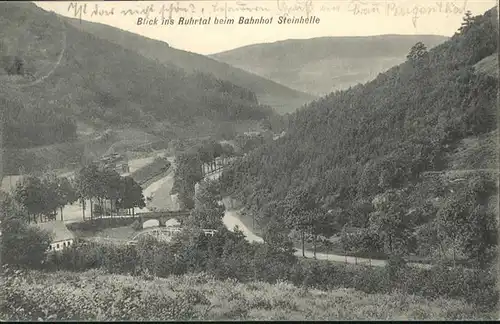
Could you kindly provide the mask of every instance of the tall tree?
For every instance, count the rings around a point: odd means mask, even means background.
[[[27,209],[29,220],[32,216],[35,223],[37,220],[37,216],[41,216],[46,210],[44,196],[45,189],[42,182],[39,178],[32,176],[28,176],[17,183],[14,194],[15,200],[20,204]]]
[[[299,188],[288,193],[283,203],[284,216],[286,220],[286,224],[290,227],[299,230],[301,234],[302,250],[302,255],[305,256],[305,236],[311,226],[311,211],[316,208],[316,202],[313,194],[310,190],[310,188]]]
[[[66,205],[71,204],[78,200],[77,193],[71,182],[68,178],[63,177],[61,178],[57,178],[57,185],[56,190],[57,204],[60,209],[60,213],[61,221],[64,221],[63,210]]]
[[[408,55],[407,54],[407,59],[415,63],[419,61],[423,58],[427,56],[428,54],[427,48],[424,43],[420,42],[417,42],[416,44],[412,46]]]
[[[370,217],[370,228],[381,236],[384,242],[386,253],[393,255],[402,255],[408,252],[409,242],[411,238],[412,230],[412,225],[411,218],[407,213],[403,198],[400,192],[390,190],[383,194],[377,196],[373,202],[375,211]]]
[[[461,26],[458,31],[463,34],[464,33],[468,31],[474,22],[475,19],[474,18],[471,11],[469,10],[467,10],[464,15],[463,20]]]
[[[195,184],[203,178],[201,170],[201,162],[197,153],[193,152],[186,152],[177,156],[176,161],[177,168],[174,177],[174,184],[172,188],[172,194],[178,194],[180,203],[182,209],[192,209],[194,205]]]
[[[90,211],[91,213],[90,218],[93,219],[93,199],[97,197],[100,193],[100,188],[101,174],[96,164],[89,164],[80,169],[76,176],[75,180],[77,185],[77,190],[79,198],[83,201],[88,200],[90,201]],[[82,212],[85,213],[85,207]],[[82,204],[85,205],[85,203]]]
[[[142,187],[130,177],[128,176],[122,178],[122,184],[120,192],[120,197],[118,203],[118,208],[131,209],[132,211],[132,215],[135,216],[135,207],[140,208],[144,208],[146,205]]]
[[[220,191],[215,182],[209,180],[205,180],[200,182],[195,193],[194,208],[190,216],[190,220],[193,226],[200,228],[216,229],[223,226],[222,219],[224,216],[224,212],[225,208],[221,201]]]

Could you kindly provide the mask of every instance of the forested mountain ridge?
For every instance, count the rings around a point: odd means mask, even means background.
[[[74,18],[60,17],[79,29],[138,53],[149,59],[155,60],[167,66],[179,67],[188,72],[198,72],[209,73],[220,79],[226,80],[239,86],[249,89],[254,92],[261,103],[272,107],[277,111],[282,113],[291,112],[300,107],[304,104],[316,98],[316,96],[288,88],[283,85],[257,75],[218,61],[206,56],[173,48],[164,42],[147,38],[136,34],[107,25],[92,22],[82,21]]]
[[[14,148],[24,148],[75,140],[77,138],[76,127],[77,122],[83,122],[99,129],[110,127],[127,127],[151,130],[158,128],[169,131],[169,125],[187,127],[203,120],[214,121],[258,120],[273,114],[271,107],[261,105],[252,91],[206,74],[198,73],[190,74],[177,67],[169,67],[144,57],[135,52],[82,31],[63,21],[53,13],[48,13],[31,3],[13,3],[1,2],[0,7],[0,30],[2,65],[0,69],[0,97],[5,107],[2,111],[3,147]]]
[[[324,95],[337,90],[342,90],[354,85],[372,80],[380,73],[404,61],[409,48],[418,41],[423,41],[429,49],[443,42],[449,37],[433,35],[380,35],[376,36],[342,37],[323,37],[308,39],[292,39],[263,44],[254,44],[215,54],[209,56],[219,60],[298,90],[318,95]]]
[[[268,228],[275,222],[283,228],[295,229],[306,224],[313,224],[316,232],[327,235],[340,230],[346,225],[364,229],[373,249],[379,243],[388,246],[378,248],[393,253],[398,242],[400,249],[420,254],[445,253],[450,249],[469,258],[483,256],[495,241],[496,228],[488,199],[495,195],[496,172],[467,172],[454,178],[440,176],[454,164],[449,159],[464,139],[488,136],[496,129],[497,78],[476,71],[474,64],[497,52],[498,25],[496,7],[482,15],[464,18],[464,24],[451,39],[429,51],[419,42],[413,47],[406,62],[381,74],[373,81],[323,97],[291,115],[287,135],[271,144],[263,146],[249,154],[222,176],[222,180],[229,193],[242,201],[255,216],[261,227]],[[471,227],[455,225],[463,222],[475,224]],[[434,171],[438,176],[427,178],[428,171]],[[480,147],[476,154],[480,155],[484,151]],[[480,247],[471,248],[476,242]],[[462,232],[466,227],[470,232]]]

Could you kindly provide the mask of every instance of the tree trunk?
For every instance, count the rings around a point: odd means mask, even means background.
[[[313,234],[313,249],[314,259],[316,259],[316,247],[317,237],[316,230]]]
[[[302,250],[302,256],[305,257],[305,232],[303,228],[302,228],[301,232],[301,236]]]
[[[82,205],[83,215],[83,219],[85,222],[85,214],[86,204],[86,200],[84,199],[81,200]]]
[[[455,255],[456,255],[455,251],[455,247],[452,247],[453,255],[453,265],[455,268],[456,264],[456,259]]]
[[[135,211],[133,206],[132,209],[132,217],[135,218]]]
[[[61,217],[61,221],[64,221],[63,216],[63,206],[61,206],[60,209]]]
[[[93,201],[91,197],[90,200],[90,219],[93,220]]]

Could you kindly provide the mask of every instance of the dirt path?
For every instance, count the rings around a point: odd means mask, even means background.
[[[230,230],[232,231],[236,225],[243,233],[249,242],[258,242],[262,243],[263,239],[254,233],[246,226],[243,223],[240,219],[240,211],[238,210],[231,209],[227,206],[223,220],[224,224]],[[353,264],[377,266],[384,266],[387,264],[387,260],[371,259],[325,253],[316,252],[316,259]],[[418,263],[409,263],[409,265],[424,268],[430,268],[430,265]],[[305,258],[314,258],[314,252],[310,250],[305,250]],[[298,257],[303,257],[302,250],[296,249],[295,255]]]

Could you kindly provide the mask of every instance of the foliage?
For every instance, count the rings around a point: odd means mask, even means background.
[[[134,207],[143,208],[146,206],[143,194],[143,190],[141,186],[130,177],[122,177],[120,189],[118,196],[117,206],[124,209],[133,209]]]
[[[475,18],[472,14],[470,10],[467,10],[464,15],[462,24],[458,31],[460,33],[465,33],[470,29],[474,22]]]
[[[416,46],[413,51],[418,58],[418,65],[410,60],[379,75],[371,82],[327,95],[290,115],[286,135],[277,141],[262,143],[236,162],[222,176],[223,190],[244,204],[245,209],[253,212],[260,228],[265,228],[273,216],[283,222],[290,219],[282,210],[302,188],[308,188],[314,204],[303,204],[308,211],[320,210],[327,219],[325,226],[332,232],[338,231],[345,225],[377,229],[389,253],[407,253],[426,250],[417,245],[424,242],[415,239],[415,233],[425,224],[433,224],[434,214],[419,209],[430,201],[440,205],[450,184],[434,183],[425,175],[429,172],[440,172],[449,168],[450,162],[446,159],[465,138],[478,136],[496,130],[495,112],[498,83],[494,77],[476,73],[473,67],[477,62],[497,52],[497,27],[496,8],[477,17],[467,30],[424,54],[424,46]],[[401,205],[396,201],[380,210],[358,212],[358,203],[371,201],[377,196],[395,190],[401,191],[405,204]],[[456,185],[453,189],[457,196],[468,189]],[[477,224],[488,223],[485,218],[478,213]],[[291,213],[296,217],[306,215],[305,211]],[[455,203],[466,204],[466,200],[457,199]],[[474,207],[484,204],[475,200]],[[423,191],[426,184],[430,190]]]
[[[175,127],[196,126],[196,117],[206,121],[215,121],[259,120],[275,113],[270,107],[259,103],[254,92],[210,74],[196,73],[188,69],[181,69],[175,64],[164,64],[135,52],[136,46],[126,50],[114,40],[110,41],[83,31],[81,27],[64,22],[64,18],[46,14],[33,4],[20,4],[2,3],[0,26],[4,46],[0,46],[0,57],[6,57],[5,63],[0,62],[8,73],[23,74],[21,70],[30,71],[36,80],[44,77],[57,66],[49,79],[31,86],[28,95],[4,82],[0,86],[0,96],[5,104],[1,104],[5,147],[22,148],[65,142],[71,142],[77,139],[76,122],[83,122],[99,128],[112,127],[131,127],[149,129],[163,122],[171,123]],[[25,41],[21,45],[17,40],[18,33],[25,35]],[[16,48],[16,53],[8,53],[10,47]],[[22,82],[31,82],[25,75]],[[20,25],[16,22],[20,19],[26,23]],[[38,49],[32,51],[31,45]],[[80,72],[76,75],[75,68]]]
[[[466,255],[467,259],[477,262],[478,266],[483,266],[487,263],[493,261],[489,255],[488,251],[498,244],[497,240],[498,234],[498,224],[495,215],[484,207],[484,200],[497,191],[495,185],[490,179],[479,176],[474,176],[468,184],[467,190],[456,196],[449,197],[439,210],[435,222],[438,236],[453,249],[453,255],[458,252]]]
[[[100,168],[94,163],[85,166],[78,171],[75,181],[79,199],[83,201],[90,200],[91,206],[95,198],[98,202],[101,209],[106,199],[111,202],[111,209],[115,210],[119,208],[132,210],[136,207],[140,208],[145,207],[145,200],[142,188],[131,176],[121,177],[116,171],[105,168]],[[94,208],[91,208],[91,220],[93,217]]]
[[[73,222],[66,225],[68,229],[73,232],[96,232],[108,228],[114,228],[124,226],[129,226],[137,220],[128,216],[127,218],[97,218],[89,220],[78,222]]]
[[[35,222],[38,215],[41,221],[42,214],[49,218],[54,218],[57,209],[61,208],[61,219],[63,218],[62,211],[63,207],[76,201],[77,199],[77,194],[71,182],[66,178],[59,178],[53,175],[49,174],[41,178],[30,176],[26,177],[17,183],[14,194],[16,201],[24,207],[30,216]]]
[[[369,294],[351,289],[338,288],[327,291],[297,287],[283,280],[273,284],[256,281],[242,283],[231,280],[217,280],[205,273],[157,278],[134,277],[108,274],[98,271],[89,271],[82,273],[59,272],[45,273],[37,271],[23,272],[4,269],[1,287],[4,297],[0,303],[0,317],[10,320],[42,320],[46,321],[69,320],[100,320],[104,321],[127,320],[143,321],[154,320],[210,320],[214,321],[235,320],[296,320],[300,321],[317,320],[394,320],[398,319],[415,320],[432,320],[493,319],[497,317],[493,310],[479,310],[469,303],[459,300],[436,298],[429,299],[399,292],[388,294],[375,293]]]
[[[376,232],[380,236],[384,243],[384,248],[387,254],[406,255],[409,251],[409,240],[411,236],[412,220],[404,207],[403,199],[400,193],[390,191],[376,197],[374,201],[375,212],[370,216],[370,225],[372,232]]]
[[[192,209],[194,206],[194,202],[193,198],[195,193],[195,184],[202,179],[201,166],[201,162],[197,154],[193,152],[180,153],[176,158],[176,165],[177,165],[174,177],[174,182],[171,194],[179,194],[179,200],[181,205],[181,209]]]
[[[411,49],[409,54],[407,55],[407,59],[416,62],[422,59],[426,56],[428,55],[427,47],[421,42],[417,42]]]
[[[213,229],[223,227],[222,219],[224,215],[224,206],[221,202],[220,192],[213,181],[205,180],[198,183],[194,199],[194,208],[190,215],[190,225],[200,228]]]
[[[1,224],[1,241],[0,248],[2,263],[15,266],[36,268],[41,266],[45,258],[45,253],[51,241],[51,238],[49,233],[27,224],[27,216],[22,209],[17,206],[14,200],[8,197],[1,200],[0,216]]]

